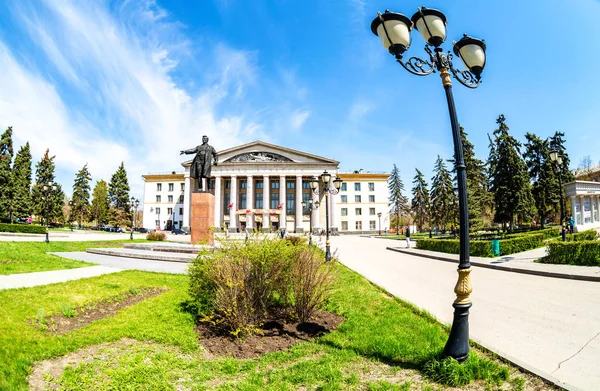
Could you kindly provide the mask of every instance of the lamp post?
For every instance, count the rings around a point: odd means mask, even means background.
[[[320,176],[321,183],[316,177],[313,176],[310,182],[312,190],[316,195],[320,195],[324,193],[326,197],[326,260],[328,263],[331,259],[330,245],[329,232],[329,205],[328,200],[329,194],[334,195],[338,194],[342,183],[342,179],[338,177],[333,181],[333,188],[331,185],[331,175],[325,170]]]
[[[558,150],[554,149],[550,151],[550,158],[555,164],[558,175],[559,182],[560,198],[560,217],[561,233],[562,241],[566,241],[566,233],[564,223],[565,219],[564,206],[563,193],[561,164],[562,166],[562,156],[560,156]]]
[[[135,216],[137,213],[137,209],[139,205],[139,200],[138,200],[133,197],[130,198],[130,203],[131,209],[134,209],[134,211],[132,215],[132,225],[130,233],[130,240],[133,240],[133,235],[135,224]]]
[[[49,212],[50,200],[52,193],[56,191],[57,187],[52,180],[47,183],[42,185],[43,197],[42,197],[45,202],[45,211],[46,229],[45,242],[49,244]]]
[[[308,202],[304,201],[303,200],[301,204],[303,208],[308,210],[310,214],[309,223],[309,245],[312,245],[312,211],[318,209],[320,205],[321,204],[317,201],[313,203],[312,199],[309,199]]]
[[[378,212],[377,215],[379,219],[379,236],[381,236],[381,219],[382,213],[380,212]]]
[[[73,201],[74,200],[69,200],[68,204],[69,206],[69,221],[70,230],[73,231],[72,219],[73,213],[73,206],[75,205]]]
[[[438,10],[421,7],[410,19],[402,14],[386,11],[375,18],[371,25],[372,32],[379,37],[384,46],[408,72],[420,76],[424,76],[439,71],[446,96],[451,123],[454,147],[459,198],[460,224],[460,252],[458,272],[459,276],[455,291],[457,297],[453,304],[454,316],[450,335],[444,350],[445,354],[461,362],[468,358],[469,350],[469,338],[468,321],[469,309],[472,305],[469,295],[472,291],[469,275],[471,270],[469,255],[469,234],[466,179],[466,167],[464,163],[459,124],[452,92],[451,73],[458,82],[469,88],[477,88],[481,82],[481,76],[486,60],[485,54],[486,46],[484,41],[464,35],[458,42],[453,42],[453,51],[462,61],[468,70],[458,70],[453,65],[451,52],[445,53],[440,46],[446,39],[446,16]],[[411,44],[411,31],[413,27],[418,31],[426,42],[425,50],[429,56],[429,61],[415,57],[411,57],[405,62],[402,57]]]

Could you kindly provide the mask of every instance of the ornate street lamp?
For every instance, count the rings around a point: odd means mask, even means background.
[[[45,211],[46,229],[45,242],[49,244],[49,214],[50,200],[52,196],[53,192],[57,191],[57,186],[52,180],[47,183],[42,185],[42,194],[43,194],[42,198],[45,202]]]
[[[312,211],[318,209],[320,205],[319,201],[317,201],[313,203],[312,199],[309,199],[308,202],[304,201],[303,200],[301,204],[303,208],[303,209],[307,209],[309,212],[309,245],[312,245]]]
[[[379,37],[384,46],[408,72],[422,77],[439,70],[446,95],[451,123],[454,146],[459,198],[460,224],[460,260],[458,269],[459,277],[455,290],[457,298],[454,302],[454,318],[449,338],[444,350],[445,354],[462,363],[469,355],[469,338],[468,321],[469,309],[472,305],[469,295],[472,291],[469,275],[471,270],[469,256],[469,228],[467,203],[466,170],[464,162],[460,132],[452,90],[451,74],[463,85],[470,88],[477,88],[481,82],[481,75],[486,63],[486,45],[484,41],[464,35],[458,42],[453,42],[453,53],[461,59],[467,70],[456,69],[453,64],[453,56],[450,52],[445,53],[440,46],[446,39],[446,18],[442,12],[422,7],[409,19],[403,15],[386,10],[383,14],[379,13],[371,25],[372,32]],[[413,27],[417,29],[426,42],[425,50],[429,56],[429,61],[412,56],[405,62],[403,56],[411,45],[411,32]]]
[[[560,217],[561,233],[562,241],[566,241],[565,219],[564,206],[563,193],[562,178],[562,174],[561,167],[563,162],[562,157],[556,149],[550,150],[550,159],[555,165],[558,175],[559,182],[560,200]]]
[[[73,212],[73,206],[75,206],[75,203],[72,201],[74,200],[69,200],[68,204],[69,206],[69,227],[72,232],[73,230],[72,220]]]
[[[379,219],[379,236],[381,236],[381,219],[382,213],[380,212],[378,212],[377,215]]]
[[[130,233],[130,240],[133,240],[133,235],[135,224],[135,216],[137,213],[137,209],[139,205],[139,200],[138,200],[133,197],[130,198],[130,203],[131,209],[134,209],[134,213],[132,215],[132,225]]]
[[[329,211],[328,198],[329,194],[334,195],[338,194],[342,183],[342,179],[338,177],[333,182],[333,188],[331,185],[331,175],[325,170],[320,176],[320,181],[315,177],[313,176],[310,182],[312,190],[316,195],[320,195],[324,193],[326,197],[326,260],[328,263],[331,259],[330,245],[329,232]]]

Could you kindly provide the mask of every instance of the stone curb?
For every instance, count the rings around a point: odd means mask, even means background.
[[[578,275],[554,272],[542,271],[535,270],[494,265],[474,261],[476,262],[471,262],[471,266],[475,266],[509,272],[555,278],[575,280],[583,281],[600,282],[600,276],[590,276]],[[458,260],[436,255],[427,254],[395,247],[386,247],[387,250],[398,252],[406,254],[449,262],[459,264]]]
[[[188,263],[194,259],[191,256],[189,259],[159,254],[159,252],[153,252],[152,254],[125,252],[114,251],[109,249],[95,248],[88,248],[85,252],[89,253],[110,256],[130,258],[150,260],[157,261],[167,261],[171,262]]]

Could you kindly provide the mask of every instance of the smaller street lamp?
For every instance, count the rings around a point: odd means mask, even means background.
[[[133,197],[131,197],[130,202],[131,209],[134,209],[134,211],[132,215],[132,225],[130,233],[130,240],[133,240],[133,235],[135,223],[135,216],[137,213],[137,209],[139,205],[139,200],[138,200]]]
[[[564,205],[563,194],[562,177],[562,173],[561,168],[563,160],[557,149],[554,149],[549,152],[551,162],[552,160],[555,164],[558,175],[559,182],[560,200],[560,216],[561,233],[562,241],[566,241],[566,234],[564,222],[565,220]]]
[[[69,208],[69,222],[70,230],[73,231],[72,219],[73,213],[73,207],[75,204],[72,199],[68,202]]]
[[[382,213],[380,212],[378,212],[377,215],[379,219],[379,236],[381,236],[381,219]]]
[[[303,209],[307,209],[309,212],[309,245],[312,245],[312,211],[318,209],[320,205],[319,201],[317,201],[313,203],[313,199],[309,199],[308,202],[304,201],[303,200],[301,204],[303,208]]]
[[[42,191],[43,195],[42,198],[45,202],[45,211],[46,229],[45,242],[49,244],[49,210],[52,193],[57,190],[57,186],[52,180],[47,183],[42,185]]]
[[[334,195],[338,194],[340,190],[342,182],[343,182],[341,178],[337,177],[333,182],[333,188],[331,185],[331,174],[325,171],[320,175],[320,181],[315,177],[313,176],[310,182],[311,186],[313,192],[317,195],[325,194],[326,198],[326,260],[328,263],[331,259],[330,245],[329,232],[329,206],[328,200],[329,194]]]

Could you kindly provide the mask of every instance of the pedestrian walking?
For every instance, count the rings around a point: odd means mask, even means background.
[[[571,216],[568,222],[569,224],[569,230],[571,234],[574,232],[574,227],[575,221],[572,216]]]
[[[410,227],[407,226],[405,230],[405,234],[406,240],[407,248],[410,248]]]

